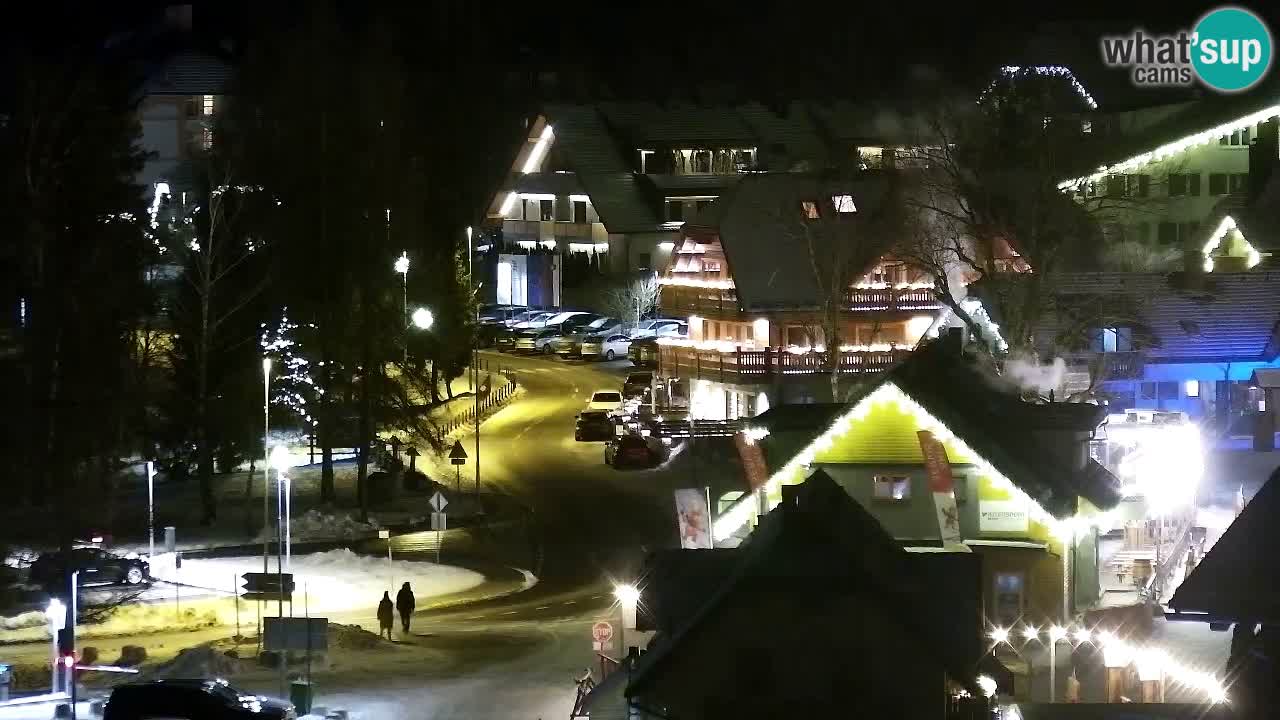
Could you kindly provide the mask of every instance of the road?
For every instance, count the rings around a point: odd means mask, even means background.
[[[589,628],[598,619],[617,619],[611,595],[611,580],[633,581],[646,549],[673,546],[677,538],[670,493],[679,482],[660,470],[621,472],[604,465],[602,444],[573,441],[574,418],[594,390],[619,387],[629,366],[625,361],[593,364],[485,353],[485,360],[513,371],[525,394],[482,425],[481,467],[484,486],[512,496],[532,510],[534,533],[541,545],[537,587],[518,595],[440,612],[420,613],[415,620],[415,635],[409,641],[441,652],[442,662],[408,672],[364,673],[348,682],[335,678],[336,687],[319,688],[324,704],[358,711],[361,718],[563,718],[571,710],[575,678],[594,661]],[[375,626],[371,613],[366,627]]]

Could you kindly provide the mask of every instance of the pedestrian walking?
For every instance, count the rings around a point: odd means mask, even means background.
[[[415,607],[415,598],[409,582],[404,582],[398,593],[395,604],[401,619],[404,634],[409,634],[411,616]]]
[[[377,616],[379,623],[380,630],[379,634],[381,638],[384,634],[387,640],[392,640],[392,630],[394,623],[394,608],[393,603],[389,596],[389,591],[384,591],[383,597],[379,603],[377,611]]]

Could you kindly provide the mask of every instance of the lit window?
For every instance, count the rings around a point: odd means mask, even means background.
[[[1117,352],[1117,339],[1118,333],[1116,328],[1102,328],[1102,343],[1104,352]]]
[[[1088,120],[1084,120],[1081,124],[1081,131],[1086,134],[1091,133],[1092,129],[1092,123]]]
[[[818,219],[820,215],[817,203],[812,201],[802,201],[802,211],[806,219]]]
[[[1190,379],[1191,380],[1186,380],[1184,384],[1185,396],[1189,398],[1198,398],[1200,395],[1200,385],[1198,380]]]
[[[208,116],[214,113],[214,95],[204,95],[202,99],[202,114]]]
[[[906,476],[875,476],[873,482],[873,499],[894,502],[909,500],[911,495],[910,478]]]
[[[832,196],[832,203],[837,213],[846,214],[857,212],[852,195],[838,195]]]

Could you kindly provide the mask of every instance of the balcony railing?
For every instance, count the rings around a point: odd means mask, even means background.
[[[662,288],[661,305],[664,312],[672,314],[696,314],[722,319],[732,319],[741,315],[735,288],[726,289],[672,285],[668,284]],[[853,312],[887,312],[936,310],[941,307],[931,288],[850,288],[845,294],[846,308]]]
[[[718,350],[666,345],[659,345],[659,371],[668,376],[698,378],[726,382],[749,383],[769,382],[779,375],[814,375],[829,372],[826,353],[812,352],[799,354],[774,348],[758,349],[741,349],[725,353]],[[904,347],[887,350],[861,350],[840,352],[840,373],[853,374],[874,372],[887,368],[907,356],[911,349]]]
[[[1097,365],[1097,361],[1101,360],[1101,371],[1104,380],[1119,380],[1138,379],[1142,377],[1144,372],[1144,360],[1141,351],[1103,352],[1091,352],[1071,353],[1065,358],[1069,366],[1076,366],[1082,369],[1086,367],[1092,367]]]
[[[592,223],[574,223],[566,221],[540,221],[506,220],[503,224],[503,232],[504,240],[511,243],[526,241],[562,240],[586,243],[593,242]]]

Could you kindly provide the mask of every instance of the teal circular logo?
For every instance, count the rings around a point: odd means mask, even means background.
[[[1195,25],[1191,51],[1192,64],[1200,79],[1210,88],[1224,92],[1234,92],[1248,89],[1261,80],[1269,68],[1272,58],[1272,44],[1271,35],[1265,23],[1251,11],[1235,7],[1224,7],[1210,11]]]

